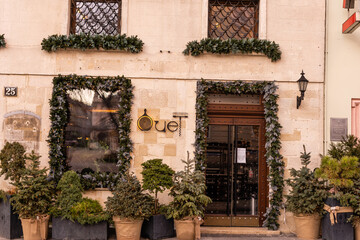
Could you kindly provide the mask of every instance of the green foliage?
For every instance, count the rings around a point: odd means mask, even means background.
[[[32,152],[29,156],[26,156],[26,159],[31,163],[30,167],[25,169],[22,173],[22,175],[19,181],[14,183],[15,187],[17,188],[15,194],[12,196],[11,201],[16,213],[22,218],[35,218],[38,216],[49,214],[49,210],[52,203],[54,190],[53,183],[47,179],[47,168],[40,169],[40,164],[39,157]]]
[[[307,167],[310,163],[311,154],[306,152],[305,145],[304,150],[300,157],[301,158],[302,168],[298,170],[294,169],[295,168],[290,169],[290,174],[292,178],[286,180],[287,184],[291,187],[289,194],[285,196],[287,200],[286,205],[288,210],[296,214],[308,214],[321,213],[323,209],[324,201],[328,195],[327,190],[325,189],[323,181],[319,181],[315,176],[314,171],[313,171]]]
[[[93,89],[110,92],[115,92],[119,91],[120,96],[118,113],[119,125],[119,141],[118,160],[117,165],[118,169],[121,174],[125,173],[130,168],[131,154],[133,147],[130,137],[131,125],[131,110],[133,95],[133,87],[130,80],[122,76],[104,78],[72,75],[64,76],[59,75],[53,79],[53,90],[52,97],[50,100],[50,113],[51,127],[49,133],[47,142],[49,143],[50,173],[55,179],[57,182],[65,172],[71,169],[66,160],[65,134],[65,129],[69,119],[69,105],[67,101],[67,90],[82,89]]]
[[[57,193],[56,200],[54,206],[51,210],[52,215],[56,217],[60,217],[68,219],[74,221],[72,217],[71,211],[72,207],[81,201],[83,189],[81,185],[79,176],[73,171],[67,171],[63,176],[58,183],[57,188],[56,187]]]
[[[105,212],[104,212],[102,207],[98,201],[87,198],[83,198],[83,199],[72,207],[70,211],[71,217],[73,220],[83,225],[88,224],[95,224],[100,222],[109,220],[109,215]]]
[[[47,38],[44,38],[41,43],[42,49],[48,52],[54,52],[60,49],[79,49],[83,50],[90,49],[95,49],[99,50],[101,48],[105,50],[120,50],[129,52],[134,53],[138,53],[142,51],[144,45],[143,41],[136,36],[127,37],[126,35],[92,35],[81,33],[81,34],[59,35],[52,35]]]
[[[187,161],[181,160],[185,165],[184,170],[179,172],[175,173],[174,180],[174,185],[171,189],[169,195],[173,197],[172,202],[168,205],[167,217],[177,219],[177,220],[186,218],[190,217],[191,218],[199,216],[203,217],[204,215],[205,207],[212,201],[209,197],[205,195],[206,186],[205,181],[205,176],[204,172],[199,170],[195,170],[195,160],[189,158],[189,152],[188,154]]]
[[[0,37],[0,49],[2,47],[6,47],[6,44],[4,34],[1,34]]]
[[[3,148],[0,153],[0,167],[1,169],[0,176],[5,175],[5,180],[9,179],[13,183],[17,183],[19,182],[22,175],[22,173],[25,169],[25,149],[20,143],[16,142],[11,143],[7,142]]]
[[[338,143],[331,143],[329,148],[328,153],[331,157],[340,160],[342,157],[347,156],[355,156],[360,159],[360,140],[353,135],[348,135],[344,137],[343,137],[341,141]]]
[[[108,201],[105,203],[107,211],[111,216],[118,216],[122,218],[137,219],[142,219],[150,217],[152,215],[153,207],[153,200],[149,194],[144,193],[141,187],[140,183],[135,176],[129,173],[125,173],[119,182],[114,191],[112,197],[108,197]]]
[[[4,201],[6,204],[7,200],[7,195],[5,191],[4,190],[0,190],[0,200]]]
[[[321,178],[327,180],[331,187],[333,187],[336,193],[339,191],[346,191],[354,186],[354,180],[360,179],[360,171],[358,158],[353,156],[344,156],[339,160],[328,156],[324,156],[321,161],[320,169],[316,169],[316,177]]]
[[[98,201],[86,198],[82,198],[83,189],[81,184],[79,175],[73,171],[67,171],[63,176],[58,183],[57,188],[57,192],[58,192],[54,206],[51,210],[52,215],[56,217],[61,217],[69,220],[75,222],[75,221],[81,224],[95,224],[99,222],[104,221],[108,219],[108,215],[104,212],[101,206]]]
[[[205,170],[206,152],[207,147],[206,136],[209,120],[207,109],[209,93],[217,93],[241,95],[242,94],[263,94],[264,98],[264,104],[266,127],[266,145],[265,143],[267,164],[269,168],[268,180],[271,190],[270,201],[270,205],[267,209],[265,222],[263,226],[267,227],[272,230],[278,229],[279,225],[277,220],[280,213],[280,209],[283,199],[284,177],[284,164],[280,151],[281,147],[280,134],[281,126],[277,114],[279,109],[277,104],[278,94],[276,94],[277,87],[274,82],[253,82],[235,81],[219,82],[200,80],[197,84],[196,113],[195,147],[196,169]]]
[[[188,55],[197,56],[206,52],[216,54],[235,54],[240,53],[245,54],[254,52],[257,53],[262,53],[264,54],[274,62],[281,59],[281,52],[277,43],[266,40],[258,39],[240,39],[242,40],[232,39],[225,40],[217,39],[206,38],[199,41],[194,41],[187,43],[186,49],[183,52],[183,54]]]
[[[110,190],[114,190],[115,187],[117,183],[121,177],[121,173],[105,172],[96,172],[92,170],[93,171],[83,171],[79,173],[78,174],[80,178],[82,187],[86,190],[98,188],[107,188]]]
[[[155,213],[153,214],[158,214],[158,200],[157,196],[158,192],[162,192],[172,187],[173,185],[173,176],[175,172],[166,164],[162,163],[162,159],[152,159],[142,163],[143,170],[141,173],[143,177],[143,186],[142,184],[143,189],[148,190],[152,193],[154,193],[155,209]]]

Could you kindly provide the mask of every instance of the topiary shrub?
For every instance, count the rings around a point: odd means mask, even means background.
[[[59,217],[67,219],[73,222],[77,222],[81,224],[94,224],[108,219],[108,215],[104,212],[100,204],[95,200],[91,200],[86,198],[82,198],[83,189],[81,185],[80,178],[76,172],[72,171],[67,171],[63,176],[58,183],[57,188],[58,194],[54,206],[51,211],[54,217]]]
[[[141,173],[143,177],[143,186],[142,184],[143,189],[148,190],[152,193],[154,193],[154,215],[158,214],[158,192],[163,192],[167,189],[171,188],[173,185],[173,176],[175,172],[166,164],[162,163],[162,159],[152,159],[142,163],[143,170]]]
[[[151,216],[153,211],[153,200],[149,194],[144,193],[141,187],[140,183],[135,176],[129,173],[125,173],[122,179],[121,178],[115,189],[112,197],[108,197],[108,201],[105,203],[107,212],[112,216],[118,216],[121,218],[126,218],[134,220],[141,219],[145,219]]]
[[[26,158],[25,153],[25,149],[20,143],[16,142],[11,143],[7,142],[3,148],[0,153],[0,166],[1,170],[0,172],[0,176],[4,175],[5,176],[5,180],[10,179],[10,180],[13,185],[18,183],[25,169]]]

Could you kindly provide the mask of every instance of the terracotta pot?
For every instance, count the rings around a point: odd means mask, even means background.
[[[36,219],[29,219],[21,218],[21,224],[22,224],[24,240],[43,240],[47,239],[48,233],[48,225],[50,216],[48,215],[44,215],[46,216],[41,216]]]
[[[175,224],[176,234],[177,239],[182,240],[194,240],[195,238],[195,225],[193,220],[191,219],[189,220],[174,220]]]
[[[360,240],[360,220],[357,220],[355,223],[354,232],[355,230],[355,240]]]
[[[116,231],[116,236],[117,240],[140,240],[141,230],[143,220],[134,220],[125,218],[121,218],[116,216],[113,219]]]
[[[297,237],[301,239],[318,239],[320,230],[321,217],[317,214],[311,215],[303,215],[302,214],[294,216]]]

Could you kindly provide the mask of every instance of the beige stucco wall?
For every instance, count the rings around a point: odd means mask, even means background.
[[[185,56],[181,53],[188,41],[199,40],[206,32],[206,1],[201,0],[152,0],[128,0],[126,10],[127,18],[123,27],[129,35],[137,35],[145,42],[144,51],[139,54],[119,52],[61,50],[53,54],[41,51],[40,41],[51,34],[68,34],[68,1],[62,0],[0,0],[0,32],[5,34],[7,45],[6,49],[0,49],[0,88],[2,92],[4,86],[17,86],[19,90],[18,97],[14,98],[5,97],[0,93],[0,126],[3,127],[3,115],[11,111],[22,110],[31,111],[41,116],[41,134],[39,151],[43,165],[47,163],[48,148],[46,141],[50,125],[48,100],[51,96],[52,78],[58,74],[79,74],[99,76],[110,76],[123,75],[132,79],[135,90],[134,102],[132,115],[133,119],[131,136],[134,143],[134,160],[131,166],[138,175],[141,170],[140,165],[143,161],[157,157],[161,158],[177,171],[182,168],[180,159],[186,159],[186,151],[192,153],[194,140],[196,81],[202,78],[216,80],[234,80],[275,81],[279,87],[279,118],[282,125],[282,151],[287,169],[300,166],[299,154],[304,143],[312,154],[313,168],[319,164],[319,153],[323,153],[324,35],[325,0],[262,0],[262,35],[279,44],[282,51],[282,59],[275,63],[263,55],[241,55],[219,56],[207,54],[197,57]],[[176,133],[160,133],[155,131],[141,132],[136,127],[136,119],[142,115],[144,107],[148,109],[148,115],[163,120],[173,120],[172,112],[187,112],[189,117],[183,120],[181,137]],[[300,109],[296,109],[296,97],[299,93],[296,82],[299,78],[302,69],[310,82]],[[0,147],[4,145],[5,137],[0,130]],[[168,201],[167,196],[161,195],[162,201]],[[1,181],[0,188],[7,184]],[[281,229],[287,231],[286,226]]]
[[[360,85],[359,76],[360,48],[359,44],[360,40],[360,30],[358,29],[354,32],[350,34],[342,34],[342,24],[354,13],[354,9],[347,10],[342,8],[343,1],[339,0],[327,1],[327,27],[326,74],[326,136],[325,140],[327,147],[330,142],[330,118],[348,118],[348,134],[351,134],[351,98],[360,98]]]

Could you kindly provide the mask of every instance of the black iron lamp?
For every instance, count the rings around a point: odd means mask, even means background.
[[[309,82],[304,76],[305,74],[302,70],[301,75],[301,76],[299,80],[297,80],[298,85],[299,89],[300,93],[301,91],[301,97],[297,96],[297,110],[301,104],[301,101],[304,100],[304,95],[307,88],[308,82]]]

